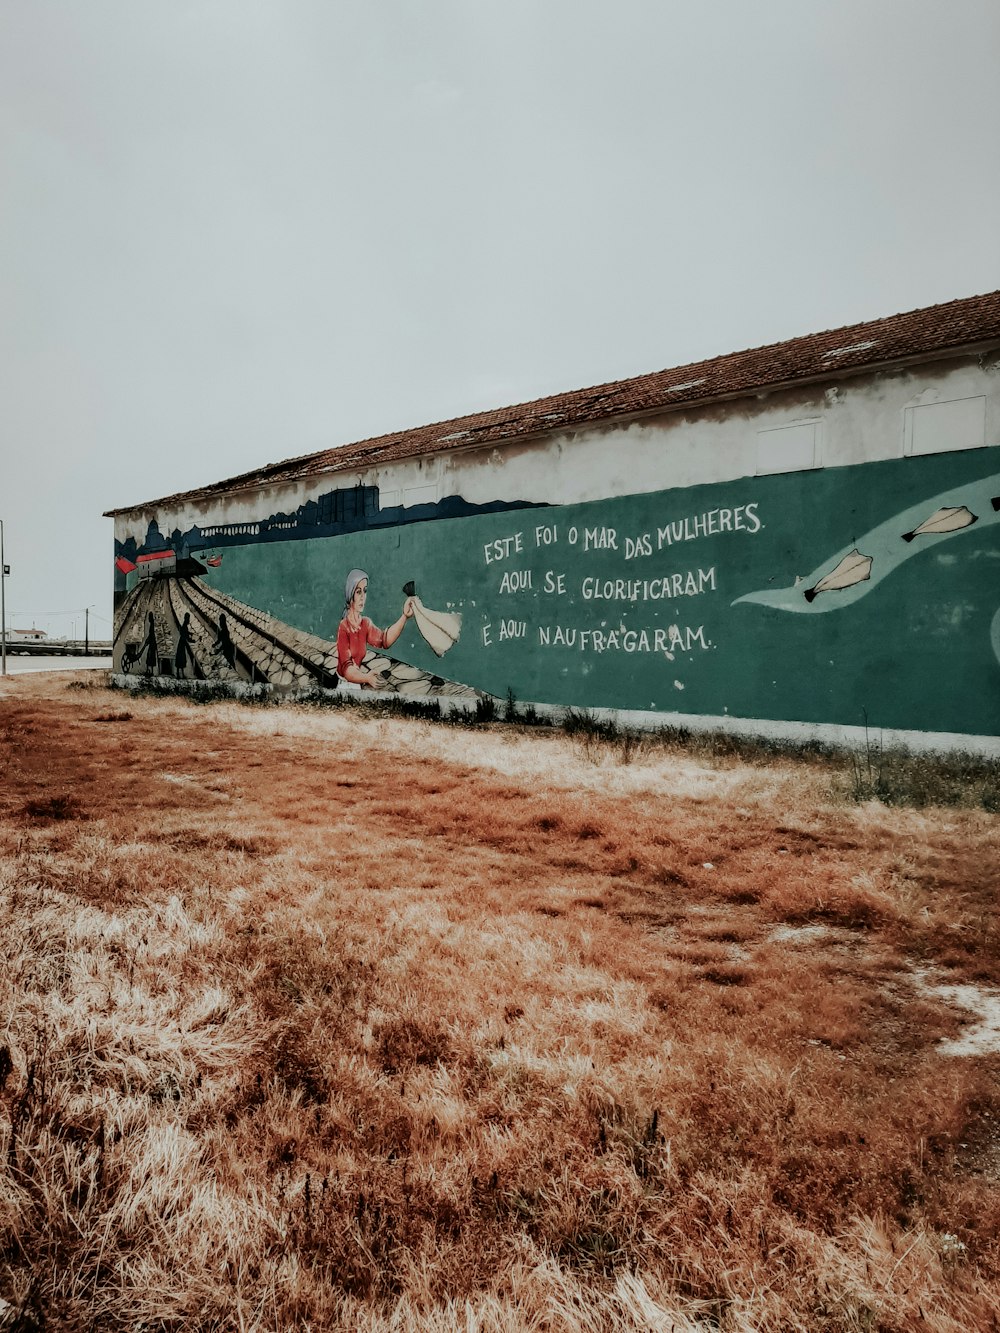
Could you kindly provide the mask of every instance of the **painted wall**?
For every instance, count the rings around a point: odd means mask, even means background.
[[[254,488],[158,511],[141,508],[116,520],[115,538],[144,534],[149,519],[156,518],[163,532],[209,522],[237,522],[293,509],[335,486],[378,485],[384,504],[416,505],[458,495],[472,505],[500,502],[571,503],[758,475],[761,454],[776,445],[776,432],[813,427],[816,443],[813,467],[831,467],[906,457],[915,412],[938,405],[941,419],[918,431],[918,443],[941,451],[955,446],[948,405],[954,403],[963,435],[960,449],[1000,442],[1000,349],[989,353],[847,377],[842,381],[771,392],[686,411],[663,412],[629,422],[599,424],[569,432],[554,426],[546,437],[487,449],[465,449],[449,436],[442,445],[450,452],[279,485]],[[977,423],[965,420],[968,402],[980,404]]]
[[[169,576],[121,571],[116,647],[118,665],[141,671],[334,687],[345,665],[337,643],[349,570],[368,574],[366,615],[382,630],[403,620],[392,647],[369,647],[365,660],[393,690],[474,698],[477,691],[552,704],[847,725],[1000,736],[1000,449],[1000,379],[992,362],[968,359],[704,409],[695,419],[679,414],[542,440],[504,450],[427,459],[365,474],[335,474],[280,491],[282,514],[336,486],[363,481],[391,503],[342,530],[297,527],[188,540]],[[231,498],[216,507],[157,515],[159,538],[273,515],[277,494],[262,491]],[[136,512],[117,521],[118,548],[138,552],[149,535],[149,514]],[[435,614],[456,630],[443,644],[434,629]],[[447,498],[459,493],[465,506],[457,517]]]

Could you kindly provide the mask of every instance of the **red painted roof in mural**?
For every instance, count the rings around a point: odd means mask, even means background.
[[[839,378],[883,365],[1000,341],[1000,290],[867,322],[818,333],[644,375],[394,433],[285,460],[199,488],[108,512],[107,516],[208,498],[225,492],[283,483],[319,474],[364,468],[410,457],[472,447],[493,446],[619,418],[705,405],[714,401],[798,384]]]

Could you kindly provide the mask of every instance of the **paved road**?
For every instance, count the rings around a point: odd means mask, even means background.
[[[8,653],[7,662],[8,675],[42,671],[72,671],[102,669],[109,670],[113,664],[111,656],[103,657],[41,656],[24,656]]]

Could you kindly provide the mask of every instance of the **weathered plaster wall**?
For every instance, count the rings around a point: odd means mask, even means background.
[[[445,487],[456,486],[471,501],[487,494],[513,498],[531,488],[531,494],[563,503],[723,481],[757,474],[758,433],[816,421],[818,441],[817,466],[841,466],[904,456],[906,409],[925,403],[986,396],[984,443],[1000,441],[1000,372],[984,373],[976,360],[846,379],[840,384],[785,391],[720,404],[691,413],[669,413],[637,421],[547,437],[547,447],[529,446],[498,451],[474,462],[467,456],[443,459]]]
[[[930,404],[984,398],[984,444],[1000,443],[1000,351],[984,358],[969,357],[845,378],[842,382],[772,392],[686,412],[664,413],[634,421],[593,426],[488,450],[459,450],[363,470],[332,473],[289,484],[254,489],[155,512],[143,509],[116,518],[116,539],[143,533],[150,518],[156,517],[162,532],[212,521],[229,523],[293,509],[334,486],[378,485],[384,502],[411,505],[458,495],[475,504],[498,500],[567,503],[723,481],[757,474],[760,433],[815,422],[817,468],[905,457],[908,409]],[[947,433],[942,431],[941,448],[948,447]]]

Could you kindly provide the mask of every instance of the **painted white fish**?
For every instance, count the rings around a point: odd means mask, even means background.
[[[921,535],[954,532],[970,526],[979,518],[965,506],[946,506],[938,509],[912,531],[903,535],[903,540],[909,542]]]
[[[811,588],[805,590],[803,594],[807,602],[812,602],[817,595],[822,592],[849,588],[861,582],[869,580],[873,561],[872,557],[863,555],[855,548],[839,562],[835,568],[823,577]]]
[[[420,678],[401,682],[396,687],[397,692],[406,696],[428,696],[432,691],[433,678],[426,674]]]
[[[412,598],[414,619],[420,633],[437,656],[441,657],[457,642],[461,631],[461,615],[458,613],[434,611],[424,607],[418,596]]]
[[[421,600],[416,594],[415,583],[409,580],[403,587],[404,595],[411,599],[415,623],[422,636],[438,657],[443,656],[458,640],[460,636],[462,618],[460,613],[434,611],[424,606]]]
[[[381,675],[385,675],[392,670],[393,664],[391,659],[368,652],[363,660],[362,664],[366,670]]]
[[[406,663],[390,661],[388,675],[395,686],[402,682],[422,679],[428,674],[420,668]]]

